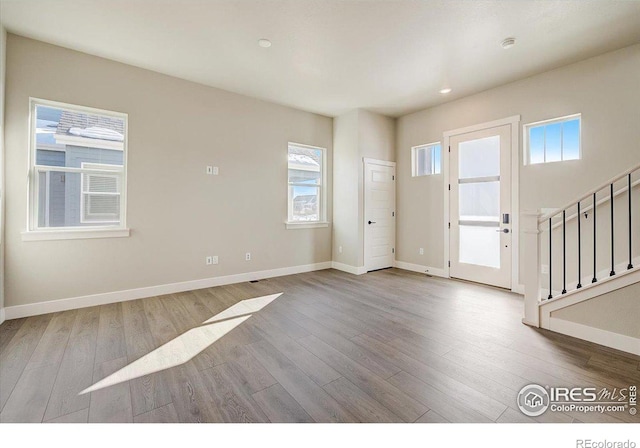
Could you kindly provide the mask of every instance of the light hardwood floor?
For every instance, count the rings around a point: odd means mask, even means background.
[[[572,338],[522,325],[522,297],[496,289],[392,269],[356,276],[330,270],[264,280],[7,321],[0,326],[0,422],[504,422],[640,422],[640,417],[622,413],[547,413],[531,420],[516,408],[517,391],[526,384],[620,388],[640,383],[640,358]],[[91,392],[81,393],[95,384]]]

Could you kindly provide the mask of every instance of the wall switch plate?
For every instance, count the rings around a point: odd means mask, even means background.
[[[549,274],[549,265],[542,264],[544,265],[541,266],[541,273],[544,274]]]
[[[213,263],[213,257],[211,256],[207,256],[205,261],[206,263],[206,265],[212,265]]]
[[[251,259],[251,253],[247,252],[245,255],[245,259],[246,261],[250,261]]]
[[[424,248],[419,248],[419,255],[424,255]]]
[[[212,169],[212,174],[214,175],[218,175],[219,173],[219,168],[216,166],[215,165]]]
[[[212,175],[214,171],[214,167],[212,166],[206,166],[206,174],[211,175]]]
[[[218,258],[218,256],[213,256],[211,257],[212,259],[212,264],[217,265],[219,263]]]

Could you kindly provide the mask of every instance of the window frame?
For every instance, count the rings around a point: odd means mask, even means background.
[[[286,229],[297,229],[314,228],[329,227],[326,216],[327,204],[327,148],[297,143],[289,141],[287,145],[287,207],[287,218],[285,222]],[[298,147],[306,149],[320,150],[322,154],[320,172],[320,185],[313,185],[296,183],[289,182],[289,164],[288,157],[291,147]],[[297,185],[309,187],[318,187],[320,197],[319,208],[319,219],[316,221],[291,221],[293,203],[289,187]]]
[[[127,190],[128,144],[128,114],[38,98],[29,97],[29,154],[27,158],[27,228],[22,234],[22,241],[34,241],[118,237],[127,237],[131,234],[127,224]],[[113,174],[113,170],[89,169],[43,165],[36,165],[37,142],[35,136],[37,123],[36,110],[37,106],[51,107],[66,110],[118,118],[124,120],[124,138],[122,143],[123,159],[123,165],[121,175],[120,212],[120,221],[116,223],[92,226],[40,227],[38,223],[39,197],[39,178],[38,173],[45,172],[81,173],[81,180],[84,174]],[[81,188],[81,201],[84,196]]]
[[[570,115],[529,123],[523,125],[523,157],[524,165],[544,165],[552,163],[568,162],[582,160],[582,120],[581,113],[576,113]],[[553,161],[546,161],[546,134],[545,137],[545,142],[544,161],[535,163],[531,163],[530,138],[530,130],[537,127],[550,125],[551,124],[562,123],[578,119],[578,159],[566,159],[562,158],[563,154],[562,145],[561,148],[561,159]],[[561,132],[561,143],[563,135]]]
[[[422,144],[411,147],[411,177],[423,177],[441,175],[443,170],[442,143],[439,141],[430,143]],[[425,174],[419,175],[417,163],[418,159],[417,154],[418,150],[425,148],[429,148],[433,151],[436,147],[440,147],[440,161],[439,172],[432,172]],[[431,157],[432,163],[432,169],[435,165],[433,163],[433,156]]]

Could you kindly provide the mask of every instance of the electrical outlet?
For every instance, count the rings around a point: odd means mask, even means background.
[[[208,175],[212,175],[214,172],[214,167],[212,166],[206,166],[206,174]]]
[[[212,258],[212,263],[213,265],[217,265],[219,263],[218,258],[218,256],[214,256],[210,257]]]
[[[213,263],[213,257],[211,256],[207,256],[205,261],[206,263],[206,265],[212,265]]]
[[[343,251],[343,247],[341,246],[340,245],[338,249],[339,253],[342,253]]]
[[[424,248],[419,248],[419,255],[424,255]]]
[[[549,265],[542,264],[544,265],[541,266],[541,273],[544,274],[549,274]]]
[[[247,252],[245,255],[245,261],[251,261],[251,253]]]

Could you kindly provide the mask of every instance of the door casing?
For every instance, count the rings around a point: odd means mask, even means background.
[[[520,139],[519,131],[521,115],[514,116],[444,132],[443,137],[443,180],[444,210],[443,223],[444,245],[444,272],[446,277],[450,277],[449,261],[450,257],[450,234],[449,230],[450,202],[448,187],[450,183],[449,171],[450,167],[449,149],[451,137],[464,134],[506,125],[510,125],[511,129],[511,229],[512,236],[511,245],[511,291],[521,294],[524,294],[524,287],[519,280],[519,212],[519,193]]]

